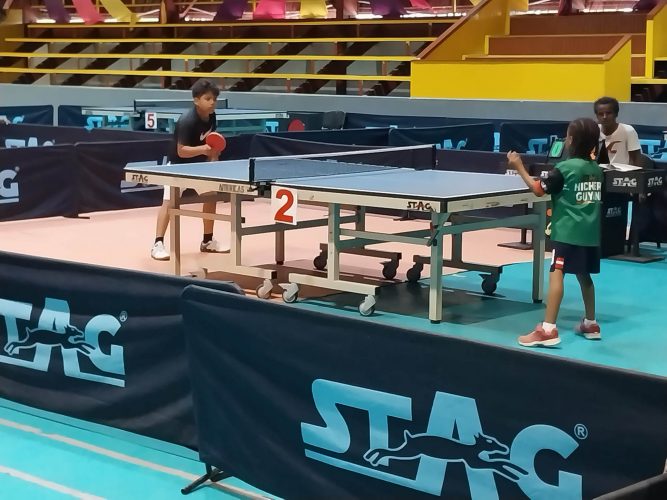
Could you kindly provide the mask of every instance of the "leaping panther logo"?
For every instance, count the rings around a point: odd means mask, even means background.
[[[55,330],[55,323],[53,329],[49,330],[36,328],[35,329],[25,328],[26,336],[23,340],[9,342],[5,345],[4,350],[8,355],[13,356],[19,353],[20,349],[27,349],[35,347],[39,344],[50,346],[60,346],[64,349],[75,349],[84,354],[89,355],[95,350],[95,346],[85,342],[85,333],[74,326],[70,325],[65,326],[65,333],[60,333]]]
[[[389,460],[414,460],[423,455],[444,460],[448,462],[463,462],[469,469],[489,470],[511,481],[518,481],[524,476],[528,475],[527,471],[503,457],[509,455],[509,448],[493,437],[482,434],[476,434],[473,443],[465,443],[455,440],[427,434],[411,434],[407,429],[404,433],[404,442],[396,448],[381,448],[371,449],[364,454],[364,459],[374,467],[381,465],[389,465]]]

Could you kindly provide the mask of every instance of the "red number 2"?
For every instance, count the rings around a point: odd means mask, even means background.
[[[281,199],[285,198],[286,200],[284,203],[277,211],[274,218],[276,222],[293,223],[294,219],[292,215],[285,214],[292,206],[294,202],[294,197],[292,192],[288,190],[284,189],[280,189],[276,191],[276,198]]]

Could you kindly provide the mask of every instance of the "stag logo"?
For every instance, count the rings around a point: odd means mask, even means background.
[[[118,317],[107,314],[101,314],[90,317],[77,316],[77,323],[81,328],[73,325],[68,300],[45,297],[43,309],[30,303],[0,298],[0,340],[0,348],[0,363],[3,363],[48,373],[54,356],[62,357],[62,368],[65,376],[121,387],[125,386],[124,348],[116,344],[112,341],[127,319],[127,313],[123,310]]]
[[[96,347],[86,342],[84,332],[71,325],[66,325],[64,335],[55,331],[55,323],[53,329],[49,330],[36,328],[32,329],[25,327],[26,336],[23,340],[10,342],[6,344],[4,351],[11,356],[18,353],[21,349],[35,348],[38,344],[46,345],[54,347],[59,346],[65,349],[75,349],[88,356]]]
[[[160,185],[154,185],[146,184],[147,177],[144,175],[132,173],[131,176],[132,181],[121,180],[120,185],[120,190],[123,194],[128,193],[146,191],[162,191],[166,188]],[[125,168],[139,168],[160,165],[168,165],[168,160],[165,155],[160,162],[156,161],[144,161],[130,162],[125,165]]]
[[[15,167],[14,169],[10,169],[0,170],[0,204],[11,203],[15,203],[19,202],[19,185],[17,181],[15,181],[19,168]]]
[[[484,431],[475,399],[455,394],[438,391],[434,394],[427,422],[413,421],[413,414],[425,414],[422,407],[417,413],[411,397],[320,379],[312,383],[313,402],[319,415],[316,423],[300,423],[306,458],[340,469],[436,496],[441,496],[449,475],[449,468],[458,463],[464,465],[471,499],[476,500],[498,500],[498,481],[511,481],[530,498],[564,498],[582,500],[582,476],[559,469],[555,484],[545,480],[535,468],[536,456],[546,450],[567,459],[579,446],[577,439],[557,427],[538,423],[518,430],[518,434],[504,442]],[[341,407],[353,408],[367,414],[350,426]],[[410,467],[397,465],[396,461],[414,461]],[[358,431],[363,423],[368,426],[368,433]],[[415,428],[425,430],[421,433],[413,432]]]
[[[469,469],[489,470],[511,481],[517,481],[529,472],[505,458],[509,453],[509,447],[499,442],[496,438],[482,434],[475,435],[474,440],[471,444],[451,439],[425,434],[412,434],[405,430],[403,444],[396,448],[378,448],[370,450],[363,456],[374,468],[381,464],[388,465],[389,460],[414,460],[424,456],[428,456],[444,460],[448,462],[463,462]],[[497,458],[492,456],[496,454],[502,456]]]

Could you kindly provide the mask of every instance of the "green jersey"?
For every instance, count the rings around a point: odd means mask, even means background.
[[[603,173],[596,161],[577,158],[572,158],[557,164],[547,178],[541,181],[544,191],[552,196],[551,240],[574,245],[595,247],[600,245],[600,219]]]

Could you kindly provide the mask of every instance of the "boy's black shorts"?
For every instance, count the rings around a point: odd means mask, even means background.
[[[600,247],[595,247],[581,246],[558,242],[552,242],[552,261],[550,273],[557,269],[562,271],[565,274],[596,274],[600,272]]]

